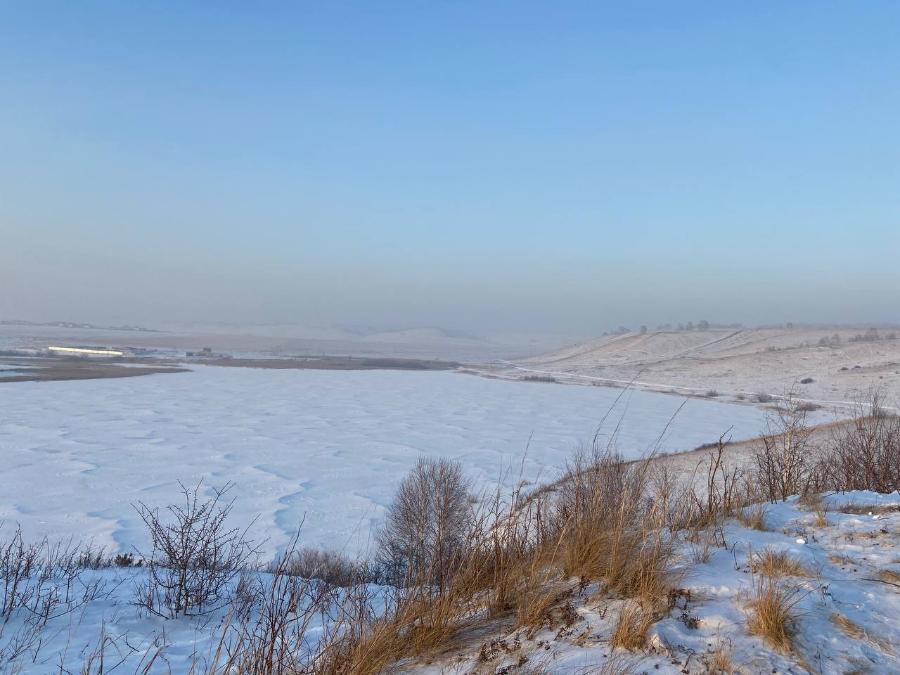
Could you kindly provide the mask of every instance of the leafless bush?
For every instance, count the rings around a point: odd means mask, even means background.
[[[325,624],[339,621],[342,598],[339,592],[323,581],[293,574],[292,561],[296,561],[298,535],[294,537],[288,549],[270,569],[266,575],[254,574],[242,574],[232,612],[233,624],[226,626],[219,651],[225,656],[219,658],[225,665],[216,672],[234,672],[246,675],[296,675],[316,672],[316,660],[328,645],[328,640],[311,634],[310,629],[314,622]]]
[[[378,581],[378,573],[366,561],[355,561],[338,552],[312,548],[292,548],[273,563],[267,571],[271,573],[304,578],[310,580],[320,580],[331,586],[347,587],[360,583]]]
[[[379,560],[388,571],[389,580],[398,585],[429,582],[443,590],[458,565],[470,522],[471,510],[468,485],[459,463],[445,459],[436,459],[421,457],[412,470],[403,480],[389,509],[384,529],[378,534]]]
[[[555,377],[547,375],[526,375],[521,378],[523,381],[532,382],[557,383],[557,379]]]
[[[806,489],[814,464],[810,455],[809,440],[811,430],[806,423],[807,413],[793,396],[789,395],[779,402],[774,411],[768,418],[766,435],[762,438],[762,447],[755,451],[756,475],[769,500],[774,502],[802,492]]]
[[[876,342],[883,339],[878,330],[879,329],[873,327],[866,330],[866,332],[861,334],[857,334],[849,338],[849,342]]]
[[[900,490],[900,417],[888,413],[883,407],[880,395],[876,392],[872,394],[867,403],[858,405],[853,419],[847,424],[835,428],[827,463],[832,489],[845,490],[871,490],[884,493]]]
[[[709,526],[715,524],[722,517],[733,515],[749,500],[743,473],[739,468],[729,466],[725,459],[725,452],[727,445],[724,434],[715,444],[712,449],[698,467],[705,463],[706,471],[705,491],[698,492],[693,486],[694,480],[690,480],[691,486],[686,493],[690,501],[691,509],[687,512],[680,526]]]
[[[17,661],[29,655],[35,659],[42,643],[44,630],[51,621],[75,612],[88,603],[101,596],[105,585],[99,580],[85,576],[84,553],[91,549],[77,547],[69,543],[51,544],[46,538],[35,544],[26,543],[18,527],[10,538],[0,543],[0,639],[0,664]]]
[[[231,484],[213,491],[211,499],[200,501],[201,483],[191,489],[181,485],[184,504],[167,506],[168,522],[158,511],[140,502],[134,507],[149,530],[153,551],[146,557],[147,580],[138,585],[136,603],[153,613],[167,617],[207,613],[224,606],[229,584],[258,551],[246,537],[248,531],[228,527],[226,522],[234,503],[224,501]]]

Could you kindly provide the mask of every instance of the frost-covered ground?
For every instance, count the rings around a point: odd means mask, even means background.
[[[515,378],[528,374],[551,376],[562,382],[578,384],[605,383],[630,383],[633,388],[700,396],[714,390],[721,398],[752,400],[758,394],[782,395],[792,390],[795,397],[823,407],[845,412],[876,389],[882,393],[882,406],[898,411],[900,404],[900,339],[886,339],[898,332],[883,328],[877,340],[859,340],[866,328],[839,328],[743,329],[713,329],[706,331],[655,331],[607,336],[538,356],[495,364],[486,370],[496,375]]]
[[[766,531],[750,530],[731,520],[724,529],[724,546],[712,546],[707,562],[700,561],[695,544],[682,545],[679,590],[674,609],[650,629],[648,650],[632,653],[608,646],[623,601],[608,597],[596,584],[580,590],[573,579],[572,605],[576,616],[572,624],[530,633],[524,629],[487,638],[484,633],[455,655],[431,664],[415,664],[410,671],[433,673],[545,672],[550,673],[709,673],[716,650],[731,664],[724,672],[745,674],[780,673],[900,673],[900,494],[882,495],[866,491],[825,497],[827,525],[817,524],[815,513],[792,500],[767,507]],[[780,583],[794,594],[795,635],[793,649],[781,653],[747,630],[754,576],[749,565],[756,555],[768,549],[789,554],[804,565],[807,575],[780,579]],[[839,508],[853,503],[853,513],[842,513]]]
[[[626,455],[637,456],[653,447],[681,402],[677,397],[653,393],[492,380],[451,373],[370,371],[366,372],[298,371],[197,367],[194,372],[112,380],[0,384],[0,458],[3,462],[0,519],[21,524],[26,536],[74,537],[119,550],[146,546],[145,532],[131,505],[138,500],[159,507],[177,500],[177,480],[190,484],[202,478],[208,486],[234,482],[235,524],[245,524],[257,517],[252,536],[268,540],[264,550],[271,553],[284,544],[306,515],[302,542],[356,553],[366,551],[373,525],[379,522],[399,481],[420,454],[458,458],[474,480],[482,485],[495,484],[505,470],[517,474],[526,446],[532,438],[524,463],[524,476],[531,481],[554,479],[575,447],[591,438],[598,423],[607,414],[606,432],[619,425],[617,445]],[[735,438],[755,437],[764,427],[764,412],[753,408],[691,398],[672,423],[660,444],[663,450],[684,450],[714,440],[729,429]]]
[[[404,664],[405,671],[432,673],[502,673],[527,672],[564,673],[707,673],[715,651],[722,653],[735,673],[900,673],[900,634],[900,496],[858,492],[826,497],[826,523],[817,522],[815,513],[793,500],[768,507],[765,531],[751,530],[731,520],[723,527],[724,545],[713,545],[705,562],[697,552],[697,544],[681,544],[675,605],[664,618],[650,628],[649,647],[641,651],[610,650],[609,639],[623,603],[594,584],[583,588],[571,579],[571,622],[536,631],[492,632],[488,629],[460,635],[451,648],[435,659]],[[75,598],[82,585],[101,581],[101,593],[92,601],[51,620],[32,647],[14,664],[0,662],[0,672],[52,673],[77,672],[103,642],[105,672],[139,673],[154,658],[150,673],[185,673],[212,661],[229,611],[224,609],[204,618],[160,619],[134,606],[134,586],[145,572],[141,568],[86,571],[75,585]],[[805,575],[781,579],[783,586],[796,589],[794,647],[781,653],[747,630],[754,575],[749,568],[752,557],[767,549],[790,554],[806,568]],[[27,630],[28,612],[18,611],[0,629],[0,653]],[[307,638],[312,646],[324,628],[318,618],[311,623]],[[848,513],[839,510],[849,504],[855,505]]]
[[[133,567],[82,571],[71,585],[70,604],[63,603],[53,608],[53,616],[45,626],[35,630],[34,613],[22,607],[13,611],[8,620],[0,621],[0,673],[56,674],[75,673],[98,675],[105,673],[181,675],[191,673],[221,672],[230,655],[239,654],[241,628],[232,604],[224,602],[205,615],[164,618],[148,612],[136,604],[136,587],[147,579],[146,569]],[[304,658],[320,643],[327,623],[332,628],[338,599],[310,614],[296,656]],[[386,588],[368,586],[374,612],[382,612]],[[264,588],[271,584],[271,577],[264,573],[250,573]],[[91,601],[83,602],[84,589],[90,589]],[[66,594],[65,584],[57,582],[60,594]],[[229,583],[229,593],[233,595],[237,580]],[[335,588],[334,599],[347,591]],[[258,616],[257,609],[250,616]]]

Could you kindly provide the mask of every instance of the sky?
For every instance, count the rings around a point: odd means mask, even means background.
[[[891,2],[343,2],[27,2],[0,3],[0,318],[130,322],[331,323],[389,328],[435,326],[485,335],[505,331],[588,335],[615,327],[704,319],[720,322],[900,322],[900,3]]]

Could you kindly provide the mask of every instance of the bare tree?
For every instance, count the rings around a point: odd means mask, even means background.
[[[388,578],[397,583],[434,583],[443,591],[458,561],[458,555],[463,547],[470,513],[469,485],[458,462],[421,457],[401,484],[389,509],[385,525],[378,536],[379,560],[388,569]]]
[[[226,521],[233,507],[233,501],[223,501],[232,484],[214,490],[211,499],[200,501],[201,483],[191,489],[179,483],[184,499],[183,505],[170,505],[165,509],[170,517],[166,522],[158,511],[140,502],[134,507],[147,527],[152,540],[152,553],[147,557],[148,579],[137,587],[137,603],[155,614],[170,617],[188,614],[204,614],[221,607],[227,600],[228,584],[259,550],[246,537],[248,529],[227,528]]]
[[[767,430],[762,440],[763,446],[755,452],[757,474],[762,488],[770,501],[785,500],[788,496],[801,493],[805,490],[814,462],[810,456],[809,439],[811,431],[807,424],[807,409],[789,393],[785,398],[780,400],[774,411],[768,416]]]

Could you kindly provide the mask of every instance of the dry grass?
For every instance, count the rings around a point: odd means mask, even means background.
[[[770,576],[758,576],[754,584],[750,606],[753,613],[748,623],[748,629],[750,633],[761,637],[775,648],[786,652],[792,650],[796,627],[797,619],[794,609],[800,598],[798,589],[786,587]]]
[[[888,569],[884,569],[879,572],[878,576],[880,580],[886,583],[895,585],[900,586],[900,573],[894,570]]]
[[[763,531],[767,531],[766,520],[767,508],[765,504],[759,503],[742,509],[738,511],[737,516],[738,521],[744,526],[754,530]]]
[[[827,527],[829,523],[827,517],[827,509],[824,508],[815,510],[815,518],[814,523],[816,527]]]
[[[707,563],[711,557],[712,549],[712,543],[707,535],[703,533],[694,540],[689,543],[689,551],[691,562],[698,565]]]
[[[613,648],[622,648],[633,651],[643,648],[647,640],[647,633],[654,620],[652,613],[645,610],[638,601],[626,601],[621,610],[610,643]]]
[[[752,557],[750,565],[753,572],[774,578],[790,576],[805,577],[812,576],[807,567],[795,557],[786,552],[776,551],[772,549],[766,549]]]
[[[465,608],[456,597],[431,595],[423,591],[413,593],[412,597],[398,597],[383,617],[374,619],[369,615],[368,607],[362,609],[363,614],[349,617],[344,626],[346,632],[339,635],[340,626],[332,629],[334,637],[323,651],[313,672],[317,675],[375,675],[397,661],[430,653],[447,644],[461,627]]]
[[[735,668],[731,656],[732,651],[730,643],[726,643],[719,641],[712,652],[708,656],[706,662],[707,672],[714,675],[730,675],[735,672]]]
[[[845,554],[833,554],[829,556],[829,561],[839,566],[853,566],[855,567],[859,565],[858,561],[852,557]]]
[[[551,529],[559,533],[550,540],[553,549],[552,558],[558,559],[565,574],[587,580],[603,580],[607,590],[623,597],[632,597],[664,599],[669,588],[668,571],[674,552],[674,542],[663,530],[668,515],[656,500],[649,499],[648,462],[626,464],[612,453],[599,453],[588,459],[579,456],[569,471],[574,478],[561,492],[551,519]]]
[[[798,503],[814,513],[814,523],[816,527],[828,527],[828,522],[827,515],[828,511],[828,507],[825,502],[821,493],[809,492],[800,496]]]
[[[865,636],[865,631],[857,624],[844,615],[834,611],[830,616],[831,621],[836,625],[848,636],[854,639],[859,639]]]
[[[569,590],[560,588],[557,584],[547,581],[543,583],[539,580],[532,579],[524,583],[522,589],[517,595],[515,605],[516,623],[517,627],[525,627],[535,629],[547,624],[553,624],[553,610],[559,606],[569,594]]]
[[[895,512],[900,512],[900,504],[878,505],[872,505],[858,504],[851,502],[836,509],[844,514],[866,515],[885,514]]]
[[[842,614],[834,611],[830,616],[830,620],[843,632],[850,638],[858,640],[866,640],[877,646],[885,652],[891,654],[895,653],[891,644],[887,641],[876,636],[871,635],[861,626]]]

